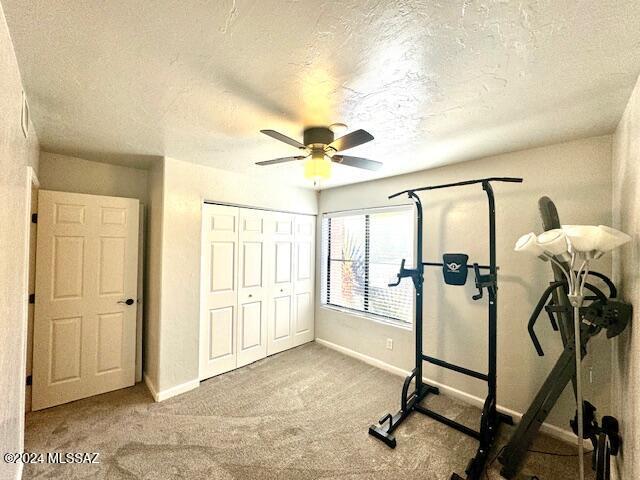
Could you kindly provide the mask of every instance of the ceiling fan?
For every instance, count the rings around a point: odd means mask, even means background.
[[[261,130],[261,133],[300,149],[305,154],[296,156],[284,157],[255,163],[261,166],[265,166],[287,162],[303,160],[311,157],[305,165],[305,178],[329,178],[331,170],[331,162],[368,170],[377,170],[382,166],[381,162],[359,157],[344,155],[338,155],[337,153],[360,145],[375,139],[372,135],[364,130],[360,129],[335,139],[333,130],[329,127],[309,127],[304,130],[302,143],[274,130]]]

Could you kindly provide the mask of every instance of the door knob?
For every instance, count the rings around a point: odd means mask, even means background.
[[[134,299],[130,298],[129,299],[123,300],[116,302],[119,304],[125,304],[129,306],[134,304]]]
[[[252,294],[249,294],[248,297],[251,298],[252,298]]]

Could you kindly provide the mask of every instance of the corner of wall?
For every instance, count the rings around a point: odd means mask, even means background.
[[[0,176],[0,188],[3,204],[0,213],[0,245],[0,287],[3,292],[0,302],[0,329],[3,333],[0,339],[0,390],[2,394],[2,407],[0,411],[0,452],[24,452],[24,427],[27,317],[28,255],[30,205],[27,201],[30,190],[27,180],[30,166],[37,174],[39,163],[39,143],[33,124],[29,122],[26,139],[22,129],[23,84],[13,46],[1,5],[0,6],[0,96],[0,162],[2,169]],[[21,478],[23,466],[0,462],[0,478]]]
[[[155,399],[159,382],[160,368],[159,354],[160,350],[162,301],[162,261],[164,221],[164,200],[165,178],[164,172],[165,166],[164,158],[160,158],[150,166],[149,171],[147,188],[149,200],[146,239],[147,237],[147,263],[145,300],[144,337],[144,379]]]
[[[640,240],[640,222],[637,215],[640,210],[640,105],[640,76],[613,136],[612,149],[613,226],[633,236],[631,243],[614,252],[613,279],[619,287],[619,297],[635,306],[632,320],[626,330],[612,340],[612,372],[611,379],[612,414],[618,419],[623,442],[621,453],[616,459],[615,478],[640,478],[640,418],[636,413],[640,407],[640,380],[637,374],[640,368],[640,320],[638,311],[640,307],[640,283],[637,278],[637,273],[640,263],[637,253]]]

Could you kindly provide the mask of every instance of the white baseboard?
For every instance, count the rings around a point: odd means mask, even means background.
[[[361,360],[368,364],[379,368],[393,374],[406,377],[408,373],[406,370],[389,364],[380,360],[339,345],[317,337],[314,342],[344,354]]]
[[[177,385],[168,389],[158,391],[157,387],[153,383],[145,373],[143,376],[145,384],[156,402],[160,402],[199,387],[200,382],[198,379],[189,381],[179,385]]]
[[[321,345],[357,359],[393,374],[406,377],[410,372],[377,359],[323,339],[317,338],[314,340]],[[484,399],[440,383],[424,377],[424,382],[439,388],[443,392],[466,403],[482,408],[484,403]],[[571,443],[576,443],[576,436],[573,432],[544,422],[540,430],[552,437]],[[497,411],[511,416],[516,423],[522,418],[523,414],[497,404]],[[591,447],[590,442],[585,441],[585,446]]]

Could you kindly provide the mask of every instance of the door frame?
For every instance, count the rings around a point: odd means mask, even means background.
[[[21,347],[23,349],[20,369],[21,373],[20,390],[21,394],[20,437],[19,443],[21,452],[24,451],[26,396],[26,379],[27,357],[28,326],[29,320],[29,282],[30,258],[31,248],[36,248],[35,244],[31,246],[31,237],[30,233],[32,220],[32,214],[31,210],[32,200],[32,189],[40,189],[40,183],[33,167],[27,165],[25,179],[25,211],[26,211],[24,228],[25,234],[23,268],[24,288],[22,302],[25,307],[22,322],[23,341]]]

